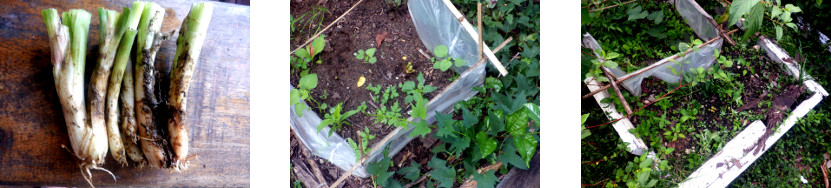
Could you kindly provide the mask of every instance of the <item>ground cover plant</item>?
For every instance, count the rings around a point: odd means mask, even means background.
[[[755,46],[757,38],[756,31],[773,38],[792,56],[796,57],[798,63],[823,86],[827,87],[826,81],[815,75],[827,72],[825,63],[809,64],[803,62],[827,62],[829,54],[816,39],[816,34],[803,34],[790,26],[801,10],[788,2],[759,1],[743,13],[724,2],[700,2],[703,8],[721,23],[729,22],[733,15],[723,14],[732,12],[745,18],[756,17],[765,18],[757,25],[755,31],[734,34],[737,46],[726,45],[717,54],[713,68],[693,71],[682,78],[681,84],[668,84],[655,78],[647,78],[641,85],[645,92],[640,96],[633,96],[624,91],[624,97],[636,109],[653,102],[651,106],[644,108],[630,117],[636,128],[629,131],[643,138],[649,148],[655,151],[665,164],[657,164],[652,173],[646,174],[640,166],[644,160],[626,151],[626,144],[616,137],[610,139],[596,134],[616,135],[610,125],[600,126],[608,121],[593,99],[584,99],[580,114],[587,114],[581,143],[582,179],[583,186],[633,186],[648,187],[652,180],[658,180],[654,185],[660,187],[674,185],[681,182],[729,141],[751,121],[765,119],[775,97],[788,91],[788,86],[799,84],[804,79],[794,79],[783,72],[781,67],[770,60]],[[828,151],[824,144],[818,144],[829,138],[819,129],[820,118],[827,115],[827,102],[823,102],[804,118],[746,171],[734,181],[732,186],[742,187],[753,186],[781,186],[822,185],[825,178],[819,164],[824,164],[823,154]],[[596,23],[623,22],[615,19],[597,19],[596,15],[636,12],[638,6],[649,7],[639,2],[607,8],[602,13],[590,12],[589,26],[600,27]],[[641,53],[633,54],[622,53],[621,58],[614,59],[620,67],[629,66],[625,61],[645,56]],[[621,51],[622,44],[598,40],[606,51]],[[586,11],[606,7],[617,3],[595,4],[591,1],[584,4]],[[584,63],[583,71],[590,72],[592,66],[588,66],[595,57],[583,55]],[[601,29],[588,31],[597,38],[614,33]],[[651,41],[664,46],[679,46],[677,41]],[[615,102],[619,112],[624,112],[615,95],[605,102]],[[630,30],[639,31],[649,27],[633,26]],[[731,1],[734,7],[747,1]],[[754,5],[762,14],[754,13]],[[589,92],[584,86],[583,95]],[[805,99],[804,94],[797,101]],[[805,178],[807,185],[800,178]]]
[[[531,169],[532,159],[538,150],[540,129],[539,99],[539,4],[532,1],[513,1],[498,5],[486,1],[483,16],[491,19],[484,24],[486,33],[485,42],[493,47],[510,37],[515,38],[497,56],[510,72],[507,76],[499,76],[496,70],[489,67],[484,86],[475,88],[479,94],[466,101],[459,101],[450,113],[437,115],[437,121],[432,124],[425,123],[427,104],[444,86],[459,76],[448,68],[463,65],[465,61],[451,57],[441,50],[430,51],[424,48],[412,29],[392,29],[392,26],[405,26],[382,21],[387,32],[378,33],[376,28],[354,31],[354,26],[379,25],[359,20],[378,20],[378,13],[412,25],[405,6],[395,6],[391,3],[383,2],[365,2],[350,14],[358,19],[341,21],[342,28],[327,33],[326,46],[321,54],[322,64],[312,64],[308,70],[309,74],[324,75],[310,96],[320,103],[336,104],[343,100],[343,109],[354,109],[364,102],[367,108],[346,119],[353,126],[343,126],[337,133],[347,139],[356,153],[356,158],[366,154],[369,148],[389,131],[398,127],[416,129],[407,136],[417,137],[394,156],[387,155],[366,166],[372,178],[362,179],[351,177],[346,179],[346,187],[370,186],[397,187],[409,184],[430,187],[455,187],[466,185],[493,187],[513,168]],[[330,183],[342,175],[343,171],[326,162],[318,161],[324,178]],[[297,168],[296,159],[317,158],[300,155],[303,149],[292,140],[292,169]],[[329,2],[323,5],[337,16],[352,4]],[[464,13],[475,12],[476,1],[452,1]],[[375,48],[376,63],[368,63],[367,49]],[[292,15],[309,10],[293,3]],[[296,85],[302,77],[300,71],[292,74],[292,85]],[[363,87],[355,87],[357,76],[367,77]],[[431,57],[423,57],[417,48],[422,48]],[[508,26],[500,23],[507,23],[505,15],[512,17]],[[311,108],[319,114],[326,113],[319,109]],[[318,97],[325,92],[329,92],[326,98]],[[470,21],[476,14],[468,14]],[[301,43],[297,39],[292,45]]]

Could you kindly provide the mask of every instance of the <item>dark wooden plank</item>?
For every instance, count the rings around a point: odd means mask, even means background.
[[[42,185],[87,186],[79,171],[77,159],[60,146],[69,144],[66,128],[52,77],[48,40],[40,11],[46,8],[56,8],[61,12],[74,8],[82,8],[93,14],[89,37],[86,78],[88,78],[97,59],[98,27],[97,7],[120,10],[124,6],[131,6],[132,0],[117,0],[113,2],[101,2],[89,0],[50,1],[46,0],[24,1],[3,1],[0,7],[0,185]],[[205,44],[189,90],[187,115],[190,120],[191,154],[197,154],[198,158],[186,172],[171,172],[165,169],[141,169],[133,167],[121,167],[109,155],[104,167],[112,171],[118,179],[115,184],[109,175],[99,171],[93,171],[93,182],[98,186],[126,185],[145,186],[248,186],[249,179],[249,7],[218,2],[214,2],[215,8]],[[157,2],[166,10],[163,31],[177,30],[194,0]],[[157,66],[168,74],[175,47],[175,35],[172,40],[164,42],[157,58]]]

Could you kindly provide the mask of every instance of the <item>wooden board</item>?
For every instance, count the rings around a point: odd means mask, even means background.
[[[87,62],[86,83],[97,61],[98,47],[98,8],[103,7],[121,11],[123,6],[131,6],[132,0],[116,0],[112,2],[101,2],[90,0],[51,1],[45,0],[23,1],[3,1],[0,7],[0,88],[0,185],[32,185],[87,186],[77,165],[79,161],[60,146],[69,144],[67,132],[53,80],[48,41],[41,13],[44,8],[56,8],[60,13],[73,8],[82,8],[93,14],[90,27]],[[133,167],[121,167],[109,155],[104,167],[114,173],[118,179],[115,183],[110,176],[100,171],[93,171],[93,181],[96,186],[130,185],[139,186],[198,186],[202,187],[231,186],[249,186],[249,7],[215,2],[215,8],[206,39],[189,91],[187,115],[190,121],[190,153],[199,156],[186,172],[171,172],[165,169],[140,169]],[[162,31],[177,31],[194,0],[157,2],[167,10]],[[163,73],[169,74],[171,61],[176,47],[174,38],[164,42],[158,55],[156,65]]]

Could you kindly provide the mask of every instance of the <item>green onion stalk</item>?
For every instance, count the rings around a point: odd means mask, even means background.
[[[92,185],[90,168],[107,172],[115,178],[113,174],[101,167],[104,163],[106,154],[108,150],[107,131],[103,124],[99,125],[93,125],[87,121],[87,117],[84,97],[84,71],[86,59],[87,41],[91,16],[89,12],[79,9],[73,9],[65,12],[59,18],[57,10],[52,8],[41,11],[45,23],[52,53],[53,75],[58,96],[61,103],[73,154],[81,160],[80,168],[86,181]]]
[[[171,70],[171,81],[169,95],[169,101],[171,117],[168,121],[168,126],[172,148],[174,153],[172,161],[172,168],[178,170],[186,170],[189,162],[188,149],[189,140],[186,114],[187,92],[205,40],[208,27],[211,20],[213,8],[212,4],[203,2],[204,3],[195,3],[181,25],[177,42],[177,48]]]
[[[137,37],[137,46],[134,89],[136,110],[136,115],[138,126],[137,130],[141,148],[150,167],[157,168],[164,168],[168,167],[170,163],[169,150],[165,143],[161,132],[157,127],[153,120],[158,103],[154,91],[155,81],[154,77],[155,71],[155,56],[159,49],[161,42],[168,37],[160,31],[165,12],[164,8],[155,3],[150,2],[144,9],[142,14]]]

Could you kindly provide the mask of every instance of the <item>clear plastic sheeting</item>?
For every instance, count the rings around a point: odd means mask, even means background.
[[[676,58],[676,55],[663,59],[643,69],[642,73],[636,75],[639,71],[623,75],[623,71],[612,69],[612,73],[616,78],[631,77],[623,82],[622,86],[635,95],[641,95],[642,91],[641,86],[642,79],[653,76],[670,83],[677,83],[681,80],[681,76],[692,69],[703,68],[709,68],[715,60],[714,54],[716,49],[720,49],[723,43],[723,39],[719,39],[711,43],[703,46],[697,50]],[[710,21],[712,18],[696,3],[691,0],[674,0],[675,8],[702,41],[705,42],[718,37],[718,31]],[[596,50],[601,46],[588,34],[584,34],[584,46],[587,41],[594,42],[597,48],[591,48]],[[594,45],[587,45],[588,48]]]
[[[307,107],[301,118],[297,116],[294,106],[290,104],[290,123],[297,138],[316,156],[326,159],[332,163],[345,171],[350,170],[356,163],[355,152],[343,138],[336,134],[328,135],[330,127],[326,126],[319,132],[317,132],[317,127],[322,120],[314,111]],[[369,177],[365,171],[356,171],[352,174],[364,178]],[[304,100],[301,105],[306,105]],[[291,85],[289,89],[294,89]],[[363,169],[363,167],[358,168]]]
[[[420,0],[418,1],[408,1],[408,7],[418,34],[424,45],[432,51],[434,47],[441,44],[447,46],[451,57],[464,59],[467,65],[460,67],[452,67],[452,70],[460,74],[457,80],[442,89],[439,94],[428,102],[426,122],[430,124],[434,123],[436,113],[449,113],[457,101],[466,100],[477,94],[472,88],[483,86],[486,74],[485,69],[488,62],[478,63],[478,46],[473,36],[477,36],[468,22],[464,21],[460,22],[457,17],[460,13],[446,0]],[[355,153],[345,140],[335,133],[328,137],[329,126],[317,133],[316,127],[322,121],[316,113],[307,109],[302,117],[297,116],[292,105],[291,110],[291,124],[298,138],[316,155],[326,159],[347,172],[356,164]],[[389,147],[389,156],[393,156],[416,137],[408,137],[415,126],[407,126],[412,129],[398,128],[387,134],[379,142],[372,146],[372,153],[368,154],[368,158],[353,171],[353,175],[363,178],[369,177],[364,165],[382,158],[384,149]],[[485,44],[484,55],[491,61],[498,61]],[[418,121],[411,117],[407,121]]]
[[[464,59],[466,64],[461,67],[452,66],[451,69],[458,73],[463,72],[478,62],[478,48],[477,39],[473,38],[443,0],[417,0],[417,1],[407,1],[408,8],[419,37],[424,45],[432,52],[434,48],[439,45],[444,45],[448,47],[448,53],[450,57]],[[492,54],[483,54],[485,55],[492,56]]]
[[[428,125],[435,122],[435,116],[437,112],[442,113],[449,113],[457,101],[466,100],[479,93],[471,89],[474,87],[480,87],[484,85],[486,63],[483,63],[463,73],[459,77],[459,79],[449,85],[438,95],[428,102],[427,115],[426,120]],[[415,126],[407,126],[411,129],[404,129],[400,128],[395,130],[389,134],[395,134],[389,139],[390,149],[389,156],[392,156],[398,152],[414,138],[408,136]],[[368,161],[374,161],[383,157],[382,154],[383,148],[382,148],[370,154]],[[387,147],[384,145],[376,145],[377,147]],[[410,121],[413,121],[411,117]]]

